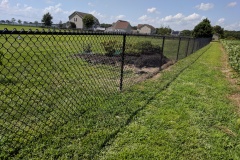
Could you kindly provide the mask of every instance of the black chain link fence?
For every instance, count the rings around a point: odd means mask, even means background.
[[[173,37],[142,35],[114,34],[96,33],[82,33],[74,31],[56,31],[52,30],[44,31],[30,31],[18,30],[9,31],[6,29],[0,32],[0,157],[5,157],[14,155],[20,150],[22,146],[56,129],[60,126],[68,122],[78,118],[94,106],[103,102],[116,93],[126,90],[135,84],[155,75],[161,69],[164,64],[170,63],[183,58],[189,55],[208,44],[212,39],[197,39],[182,37]]]

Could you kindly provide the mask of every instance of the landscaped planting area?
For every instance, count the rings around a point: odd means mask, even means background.
[[[124,38],[124,35],[119,34],[115,35],[97,34],[82,34],[67,31],[59,32],[21,31],[23,32],[4,30],[0,37],[0,126],[1,130],[0,135],[0,159],[7,159],[11,157],[27,159],[42,157],[43,159],[54,158],[71,158],[90,159],[94,157],[120,132],[121,128],[129,124],[137,113],[142,110],[158,89],[163,88],[169,82],[165,81],[158,84],[150,90],[136,90],[133,86],[157,74],[163,63],[183,58],[207,44],[209,41],[198,40],[194,41],[191,39],[166,38],[164,45],[162,45],[164,38],[157,36],[143,36],[129,35]],[[123,50],[123,43],[125,47],[125,55],[122,54]]]

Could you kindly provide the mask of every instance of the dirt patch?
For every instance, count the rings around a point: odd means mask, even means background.
[[[152,78],[157,79],[160,75],[159,71],[167,68],[173,64],[175,63],[164,56],[162,57],[161,58],[161,54],[156,54],[152,53],[154,54],[142,54],[138,56],[134,55],[125,55],[124,60],[124,71],[129,71],[133,72],[136,76],[126,77],[123,79],[126,81],[130,81],[133,83],[138,83],[150,78]],[[120,67],[121,65],[122,59],[121,55],[109,56],[97,54],[76,54],[75,57],[80,58],[84,60],[90,64],[96,65],[97,64],[116,66]]]
[[[144,68],[142,67],[149,68],[153,68],[157,67],[159,68],[164,64],[165,64],[170,61],[170,60],[163,56],[162,61],[161,63],[161,54],[153,54],[149,55],[143,54],[138,56],[134,55],[125,55],[124,60],[124,64],[127,65],[132,65],[138,68]],[[116,65],[120,65],[122,60],[122,58],[120,55],[112,56],[108,56],[97,54],[76,54],[75,56],[83,59],[89,63],[93,64],[97,64]]]

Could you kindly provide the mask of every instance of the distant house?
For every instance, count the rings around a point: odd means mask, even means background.
[[[218,41],[219,39],[219,35],[217,34],[213,34],[212,40]]]
[[[114,24],[110,27],[106,29],[106,32],[121,32],[128,33],[132,33],[132,28],[129,22],[121,20],[119,20],[115,23],[112,23]]]
[[[176,31],[172,30],[171,35],[172,36],[180,36],[181,32],[180,31]]]
[[[90,14],[86,13],[76,11],[72,13],[69,17],[69,21],[74,23],[76,24],[76,28],[79,29],[85,29],[83,22],[83,19],[85,15],[89,15]],[[94,28],[96,28],[100,26],[100,24],[97,18],[93,16],[94,18],[94,22],[95,22],[91,29],[94,30]]]
[[[143,34],[155,34],[156,33],[156,29],[152,26],[147,24],[139,24],[137,27],[138,33]]]

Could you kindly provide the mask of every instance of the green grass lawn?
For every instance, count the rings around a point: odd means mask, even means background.
[[[227,97],[231,92],[232,89],[221,72],[222,65],[220,60],[222,55],[217,42],[211,44],[185,59],[180,61],[169,70],[164,71],[160,77],[148,80],[122,93],[110,95],[107,101],[100,101],[86,111],[83,115],[74,117],[76,121],[71,121],[49,133],[44,135],[21,148],[11,156],[17,159],[35,159],[39,158],[44,159],[220,159],[239,158],[239,124],[237,124],[238,117],[234,111],[234,107]]]
[[[124,128],[101,152],[95,159],[185,159],[240,159],[240,145],[239,116],[236,112],[236,107],[230,101],[228,97],[235,89],[230,86],[222,72],[223,64],[222,58],[223,54],[218,43],[212,43],[210,48],[194,63],[184,70],[181,73],[165,90],[158,92],[146,106],[144,110],[140,111],[133,119],[131,123]],[[184,60],[175,65],[171,70],[175,70],[186,62],[185,58]],[[202,50],[189,59],[201,54]]]
[[[19,31],[22,29],[25,29],[23,30],[28,31],[29,29],[34,30],[39,29],[37,30],[41,30],[44,28],[32,26],[27,26],[15,25],[1,24],[0,25],[0,30],[4,30],[6,28],[9,30],[11,30],[15,29]]]

